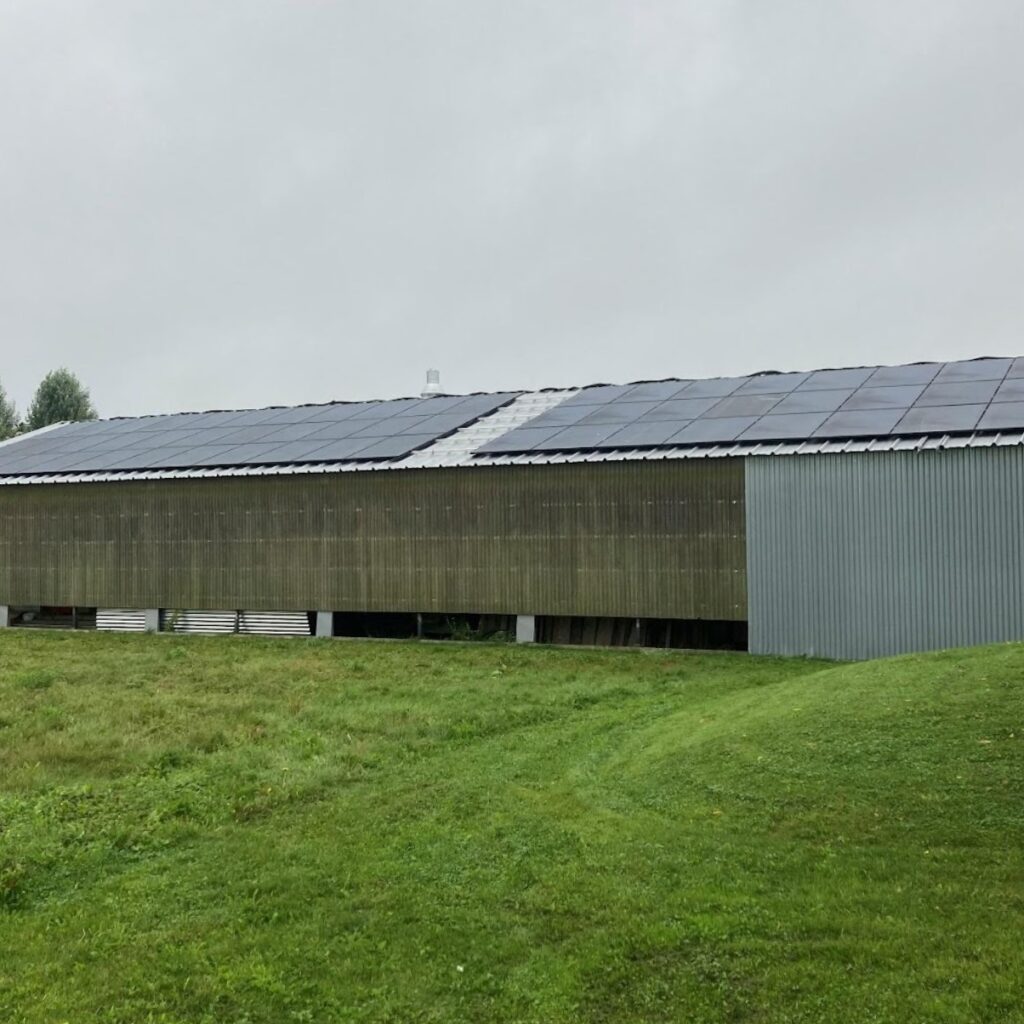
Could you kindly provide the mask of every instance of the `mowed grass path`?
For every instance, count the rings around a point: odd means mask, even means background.
[[[529,649],[498,646],[12,633],[0,634],[0,1022],[279,1024],[348,1021],[432,1022],[707,1021],[794,1022],[1023,1021],[1024,995],[1024,648],[1017,645],[845,666],[729,655]]]

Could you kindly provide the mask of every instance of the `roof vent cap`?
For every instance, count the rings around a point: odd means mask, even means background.
[[[444,394],[440,381],[440,372],[436,369],[428,369],[426,373],[426,382],[421,394],[422,399],[437,396]]]

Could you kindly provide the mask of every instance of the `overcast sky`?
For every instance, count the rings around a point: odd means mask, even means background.
[[[417,392],[430,365],[453,392],[1024,353],[1024,3],[1004,0],[676,0],[405,0],[0,0],[0,379],[22,408],[45,370],[65,364],[83,377],[103,415],[397,396]]]

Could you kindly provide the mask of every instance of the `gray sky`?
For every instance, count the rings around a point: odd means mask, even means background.
[[[745,0],[530,0],[216,0],[0,0],[0,380],[23,408],[44,371],[65,363],[86,380],[103,415],[393,396],[418,392],[427,366],[438,366],[448,390],[463,391],[1024,353],[1024,5],[1018,0]]]

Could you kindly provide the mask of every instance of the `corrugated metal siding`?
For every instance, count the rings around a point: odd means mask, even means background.
[[[728,619],[746,619],[743,467],[737,460],[420,470],[404,472],[0,488],[0,603],[213,609],[453,612]]]
[[[1024,448],[994,448],[931,452],[747,459],[748,570],[750,650],[758,653],[801,654],[853,659],[1024,638]]]

